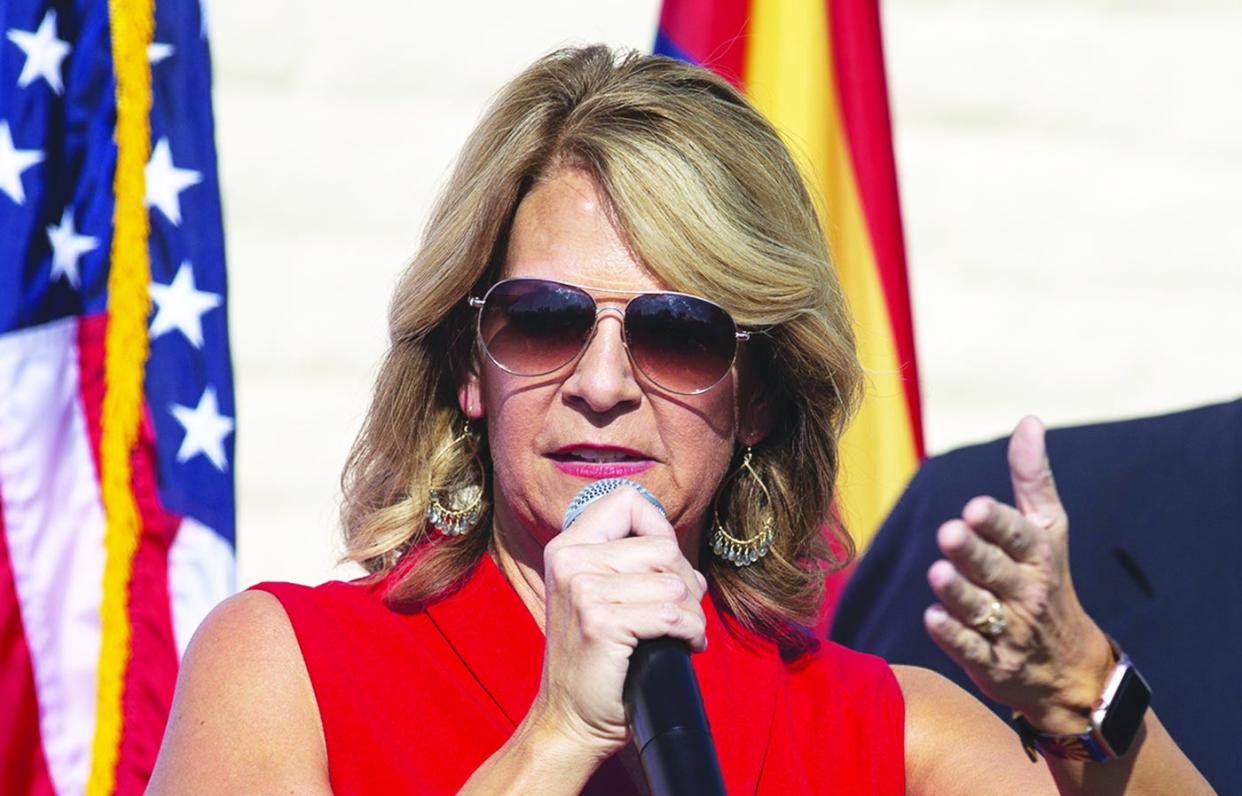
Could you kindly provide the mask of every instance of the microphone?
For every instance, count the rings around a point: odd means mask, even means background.
[[[726,792],[700,689],[691,663],[688,645],[682,640],[665,637],[640,641],[632,654],[623,691],[623,699],[644,772],[653,796],[724,796]],[[651,492],[636,482],[622,478],[609,478],[592,482],[579,491],[567,508],[561,531],[567,530],[590,503],[621,486],[633,487],[664,515],[664,507]]]

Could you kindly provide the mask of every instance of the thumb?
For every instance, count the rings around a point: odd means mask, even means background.
[[[1045,427],[1037,417],[1027,416],[1020,421],[1010,439],[1008,450],[1008,462],[1015,498],[1015,505],[1021,513],[1041,525],[1048,527],[1061,521],[1064,517],[1064,510],[1057,492],[1045,446]]]

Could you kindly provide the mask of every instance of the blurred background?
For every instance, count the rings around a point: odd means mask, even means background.
[[[1242,108],[1237,88],[1242,77],[1242,6],[1234,0],[1044,0],[887,0],[881,6],[929,455],[1005,434],[1028,412],[1058,425],[1157,413],[1242,395],[1242,225]],[[338,473],[367,406],[372,379],[386,343],[385,316],[393,280],[417,245],[424,219],[458,149],[493,93],[530,61],[559,45],[599,41],[651,51],[659,8],[657,0],[446,4],[355,1],[347,14],[326,0],[268,0],[263,3],[216,2],[210,5],[218,148],[227,244],[237,408],[238,586],[272,578],[311,583],[356,572],[337,566]]]

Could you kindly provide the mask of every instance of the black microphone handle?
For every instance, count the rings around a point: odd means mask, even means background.
[[[653,796],[722,796],[726,793],[700,690],[690,659],[688,645],[683,641],[666,638],[640,641],[632,654],[623,691],[623,699],[640,754],[641,762]],[[626,485],[634,488],[664,515],[664,507],[650,491],[630,479],[610,478],[589,483],[577,493],[567,508],[561,530],[567,530],[590,503],[620,486]]]
[[[688,645],[683,641],[667,637],[639,642],[632,654],[623,693],[623,698],[652,796],[722,796],[726,793],[699,686],[691,663]]]

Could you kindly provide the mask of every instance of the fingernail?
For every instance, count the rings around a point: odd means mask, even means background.
[[[695,569],[695,574],[702,590],[707,591],[708,586],[707,581],[705,577],[702,573]]]
[[[947,614],[941,605],[933,605],[926,610],[925,614],[925,618],[928,623],[934,626],[939,626],[943,624],[947,618]]]

